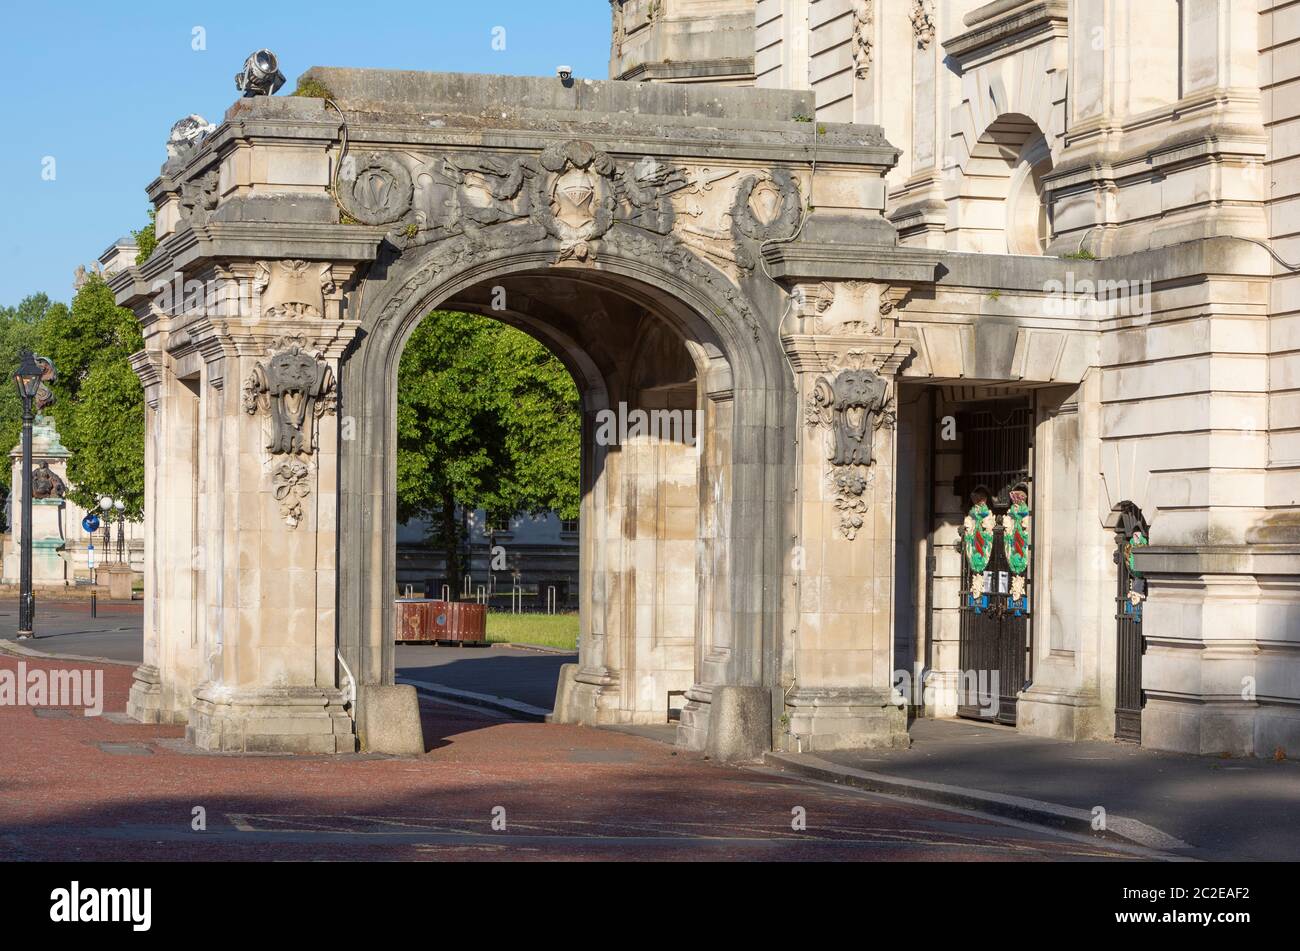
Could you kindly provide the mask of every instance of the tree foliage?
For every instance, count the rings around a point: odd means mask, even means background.
[[[459,550],[464,530],[457,510],[485,509],[493,518],[554,510],[562,519],[579,517],[580,407],[576,385],[562,364],[532,337],[496,321],[470,314],[434,311],[421,322],[409,340],[400,362],[398,392],[398,519],[426,518],[433,523],[433,537],[447,554],[449,576],[458,584],[460,575]]]
[[[24,350],[31,350],[43,355],[43,323],[51,313],[59,315],[67,311],[66,305],[52,302],[46,294],[36,294],[27,297],[15,307],[0,307],[0,452],[6,456],[4,464],[0,466],[0,485],[7,489],[11,484],[12,468],[8,463],[7,454],[17,443],[21,435],[22,419],[22,403],[13,380],[13,374],[21,363],[21,355]]]
[[[63,443],[72,453],[68,466],[70,499],[91,509],[102,494],[125,501],[127,517],[140,518],[143,510],[144,405],[141,387],[128,358],[144,346],[138,322],[133,312],[116,306],[112,292],[100,276],[92,274],[74,297],[71,308],[51,308],[41,323],[42,353],[53,361],[59,378],[54,387],[57,399],[52,411]]]
[[[137,253],[135,262],[138,267],[147,261],[156,249],[158,242],[156,235],[156,211],[151,208],[148,213],[149,217],[149,223],[139,230],[133,231],[132,235],[137,245]]]

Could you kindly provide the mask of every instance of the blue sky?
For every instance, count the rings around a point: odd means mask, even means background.
[[[249,53],[263,45],[277,53],[290,92],[299,73],[314,65],[548,75],[561,63],[571,65],[579,78],[607,78],[610,14],[605,0],[452,0],[288,3],[158,2],[151,0],[52,2],[6,0],[0,19],[0,59],[4,86],[0,99],[0,306],[15,304],[27,294],[43,290],[56,300],[70,300],[75,266],[92,261],[115,240],[148,222],[145,187],[159,172],[171,123],[194,111],[217,123],[237,95],[232,79]],[[505,27],[505,50],[492,49],[493,28]],[[206,49],[195,50],[195,27],[200,27]],[[41,177],[53,157],[53,181]]]

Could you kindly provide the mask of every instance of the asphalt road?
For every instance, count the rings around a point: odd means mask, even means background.
[[[561,665],[576,661],[577,654],[513,648],[502,645],[481,648],[428,645],[397,645],[397,667],[400,675],[410,680],[435,682],[457,690],[505,697],[548,710],[552,707]],[[138,664],[143,656],[142,632],[143,615],[141,602],[124,603],[100,602],[97,617],[91,618],[89,602],[51,602],[38,602],[36,637],[19,643],[30,650],[70,657],[89,657]],[[7,602],[0,606],[0,639],[15,640],[18,618],[16,605]]]

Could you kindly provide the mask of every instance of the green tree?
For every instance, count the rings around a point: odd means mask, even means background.
[[[54,362],[58,377],[54,388],[57,399],[52,411],[63,443],[72,453],[68,466],[71,500],[92,509],[99,497],[106,494],[125,501],[127,517],[141,518],[143,510],[144,409],[142,388],[129,363],[129,357],[144,346],[138,322],[133,312],[116,306],[112,292],[100,276],[92,274],[74,297],[71,308],[50,308],[41,323],[42,352]]]
[[[26,297],[17,307],[0,307],[0,452],[6,455],[17,443],[21,435],[22,415],[22,403],[13,380],[13,374],[20,364],[22,351],[30,349],[44,356],[42,325],[49,314],[63,315],[68,311],[65,304],[52,302],[46,294],[37,294]],[[11,482],[12,470],[6,457],[0,468],[0,496],[6,495]]]
[[[157,247],[158,241],[156,235],[156,209],[150,208],[148,212],[149,223],[141,229],[131,232],[137,245],[136,266],[141,265],[147,261]]]
[[[563,365],[533,338],[493,320],[469,314],[435,311],[423,320],[407,343],[399,366],[397,483],[399,521],[425,517],[433,523],[432,541],[445,553],[449,583],[458,589],[464,568],[461,552],[466,533],[461,513],[481,508],[494,517],[554,510],[563,518],[577,518],[579,503],[580,410],[577,389]]]

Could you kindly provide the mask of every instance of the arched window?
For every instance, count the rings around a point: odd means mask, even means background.
[[[1050,210],[1044,199],[1043,179],[1052,167],[1050,149],[1042,132],[1032,120],[1022,115],[1006,115],[991,124],[977,142],[965,167],[960,189],[950,216],[950,228],[956,231],[954,249],[961,251],[1041,255],[1046,252],[1052,236]]]

